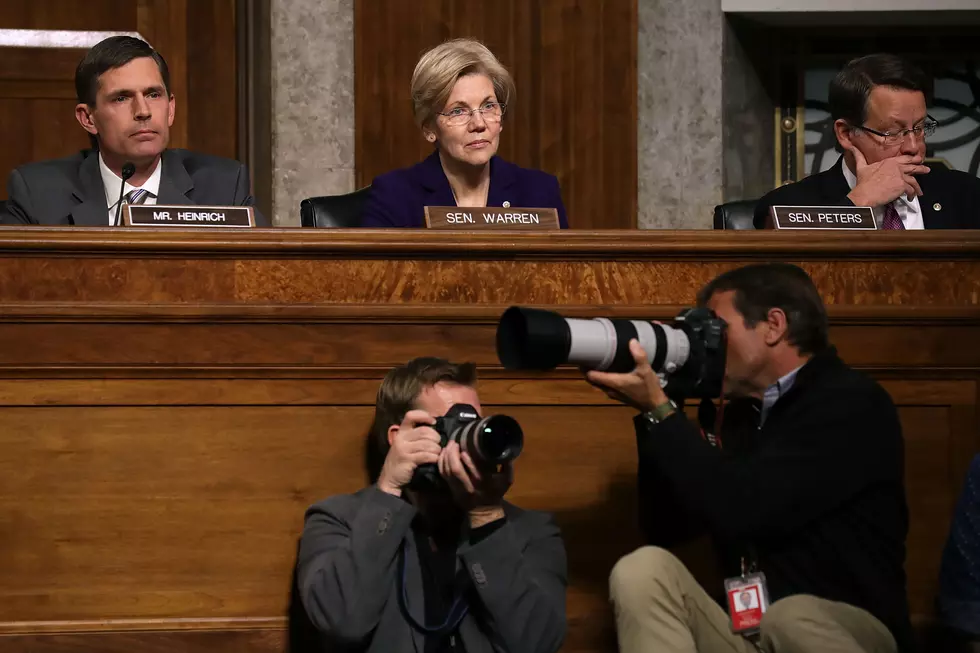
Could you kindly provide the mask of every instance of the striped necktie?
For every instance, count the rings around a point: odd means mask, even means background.
[[[137,188],[128,192],[124,197],[124,203],[133,204],[143,204],[150,194],[147,190],[141,188]]]
[[[887,230],[904,230],[905,227],[895,207],[894,202],[887,204],[885,211],[882,225],[882,229]]]

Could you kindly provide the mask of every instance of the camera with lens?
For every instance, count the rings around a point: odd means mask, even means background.
[[[473,406],[466,404],[453,404],[444,416],[438,417],[432,427],[440,436],[440,446],[444,448],[451,442],[456,442],[460,446],[460,451],[468,453],[475,464],[499,465],[517,459],[523,447],[523,433],[521,427],[514,418],[504,415],[493,415],[481,418]],[[419,487],[425,485],[440,485],[443,481],[435,464],[430,463],[417,466],[412,482],[412,486]]]
[[[565,318],[555,312],[514,306],[505,311],[499,321],[496,336],[497,356],[505,368],[519,370],[550,370],[562,364],[574,364],[588,369],[624,373],[633,371],[635,363],[629,349],[629,340],[637,339],[645,351],[653,370],[665,380],[664,392],[673,399],[696,398],[717,398],[721,394],[725,368],[726,344],[726,323],[706,307],[685,308],[671,324],[660,324],[648,321],[604,318],[586,319]]]

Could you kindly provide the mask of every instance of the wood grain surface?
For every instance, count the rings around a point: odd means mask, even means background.
[[[516,416],[528,437],[510,497],[518,505],[554,512],[563,531],[570,560],[567,651],[613,651],[615,644],[607,597],[607,574],[617,558],[641,543],[635,524],[635,455],[629,410],[614,404],[567,367],[544,374],[508,371],[495,358],[496,319],[511,302],[550,307],[576,317],[671,319],[714,274],[748,261],[795,261],[810,271],[829,306],[833,339],[846,360],[880,378],[898,405],[905,432],[911,525],[908,544],[909,595],[915,621],[926,626],[932,619],[940,556],[963,475],[978,446],[978,381],[980,377],[980,237],[971,233],[909,234],[907,239],[828,235],[802,242],[772,235],[584,232],[554,235],[263,231],[235,234],[0,229],[0,487],[0,651],[266,651],[299,650],[296,611],[291,612],[291,575],[305,507],[319,498],[365,485],[364,442],[378,383],[387,369],[416,355],[432,354],[479,363],[484,409]],[[700,551],[681,552],[704,580],[710,568]]]

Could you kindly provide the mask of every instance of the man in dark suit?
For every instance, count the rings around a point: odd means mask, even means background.
[[[170,92],[169,72],[165,60],[145,42],[129,36],[116,36],[103,40],[88,51],[76,69],[75,82],[78,103],[74,114],[80,125],[89,133],[94,149],[62,159],[32,163],[16,168],[9,177],[7,210],[0,210],[0,224],[107,226],[116,224],[120,203],[235,206],[254,205],[247,168],[236,161],[167,147],[174,118],[175,98]],[[135,170],[124,182],[122,173],[129,163]],[[268,227],[268,220],[256,212],[256,224]]]
[[[548,514],[518,508],[502,499],[514,479],[510,463],[487,465],[452,441],[442,448],[434,417],[445,415],[453,405],[467,404],[480,413],[474,364],[454,364],[438,358],[418,358],[388,372],[378,392],[374,424],[370,432],[369,450],[376,454],[370,473],[374,484],[354,494],[332,496],[308,509],[297,564],[297,592],[310,620],[327,642],[341,650],[377,653],[498,653],[553,653],[560,648],[565,634],[566,555],[559,530]],[[430,476],[416,476],[420,465],[427,465]]]
[[[936,121],[927,115],[925,91],[928,83],[922,72],[899,57],[887,54],[874,54],[850,61],[838,74],[829,87],[829,103],[836,137],[844,153],[832,168],[770,192],[757,203],[754,219],[756,228],[763,228],[771,223],[770,210],[772,206],[873,206],[878,227],[884,229],[970,229],[980,227],[980,179],[967,173],[923,165],[927,151],[926,139],[935,131]]]

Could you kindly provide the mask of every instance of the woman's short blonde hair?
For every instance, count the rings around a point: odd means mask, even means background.
[[[478,41],[471,39],[455,39],[440,44],[422,55],[415,68],[411,83],[411,92],[415,121],[421,127],[427,126],[444,107],[458,79],[467,74],[484,74],[492,81],[498,103],[509,104],[516,93],[511,75],[487,47]]]

